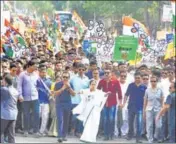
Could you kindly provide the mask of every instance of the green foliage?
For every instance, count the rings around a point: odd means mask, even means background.
[[[168,2],[162,1],[145,1],[139,0],[141,1],[78,1],[70,1],[71,4],[70,5],[71,8],[76,10],[83,18],[83,20],[92,19],[94,18],[94,13],[96,16],[96,18],[100,18],[98,17],[104,18],[108,18],[106,17],[112,18],[120,23],[123,15],[131,16],[136,19],[140,21],[155,35],[157,30],[159,30],[162,26],[161,18],[162,12],[163,4],[169,4]]]
[[[66,7],[66,2],[68,1],[51,1],[51,2],[54,6],[57,11],[61,11],[65,9]]]
[[[49,13],[47,14],[52,15],[53,9],[54,11],[54,6],[51,1],[16,1],[16,5],[18,9],[25,9],[23,10],[29,9],[27,10],[31,12],[36,11],[41,17],[43,14],[44,13]]]
[[[153,32],[153,30],[155,34],[157,29],[158,30],[162,28],[162,25],[161,20],[163,4],[169,4],[169,2],[165,1],[141,1],[143,0],[135,1],[91,1],[85,0],[87,1],[16,1],[17,4],[17,8],[22,9],[27,9],[30,11],[36,11],[38,15],[42,15],[44,13],[48,13],[50,16],[54,10],[62,11],[69,7],[70,11],[75,10],[82,18],[85,21],[89,20],[94,18],[94,13],[96,16],[96,18],[111,18],[116,21],[120,24],[121,20],[124,15],[131,16],[136,19],[140,21]]]

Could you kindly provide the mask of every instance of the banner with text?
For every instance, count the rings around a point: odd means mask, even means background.
[[[115,47],[113,56],[113,60],[117,61],[118,60],[135,60],[137,48],[138,48],[138,39],[132,36],[120,36],[116,38],[115,41]]]

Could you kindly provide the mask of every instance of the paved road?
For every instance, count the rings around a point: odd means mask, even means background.
[[[16,138],[16,143],[57,143],[57,138],[55,137],[47,137],[35,138],[32,136],[24,137],[21,135],[17,135]],[[119,138],[109,141],[103,141],[102,139],[98,139],[97,143],[135,143],[135,139],[133,140],[128,141],[123,138]],[[68,141],[63,143],[83,143],[81,142],[80,142],[78,138],[72,137],[68,137]],[[146,143],[146,141],[142,141],[145,143]]]

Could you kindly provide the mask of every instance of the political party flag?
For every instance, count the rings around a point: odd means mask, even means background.
[[[0,42],[0,54],[3,53],[3,44],[5,43],[5,39],[4,41],[3,37],[1,37]]]
[[[86,27],[83,21],[76,11],[73,11],[72,16],[72,20],[81,27],[81,29],[85,30],[86,28]]]
[[[26,46],[25,40],[20,36],[17,37],[19,43],[23,46]]]
[[[173,20],[172,24],[173,28],[176,28],[176,16],[174,15],[173,14],[173,18],[172,22]]]
[[[11,47],[7,49],[5,53],[7,56],[12,58],[14,53],[14,52]]]
[[[115,47],[114,51],[113,60],[117,61],[118,60],[135,60],[137,48],[138,48],[138,39],[133,36],[127,36],[123,35],[118,37],[115,39]]]
[[[133,66],[137,65],[141,62],[142,58],[142,54],[137,52],[135,60],[132,60],[128,61],[129,65],[133,65]]]
[[[166,34],[166,39],[167,43],[169,43],[173,41],[174,37],[174,36],[171,32],[170,34]]]
[[[174,47],[174,43],[172,42],[168,44],[167,48],[164,59],[165,59],[165,60],[173,57],[176,56],[176,53],[174,52],[176,52]]]
[[[11,29],[7,30],[6,34],[8,38],[9,37],[11,32],[10,33],[11,30],[16,32],[17,34],[21,35],[19,32],[19,30],[15,29],[10,23],[7,19],[5,19],[4,24],[5,26],[10,28]]]
[[[122,19],[123,29],[123,35],[133,36],[137,38],[138,38],[138,39],[140,43],[141,46],[141,44],[143,45],[147,48],[149,48],[149,40],[150,38],[148,29],[140,22],[128,16],[124,16]]]

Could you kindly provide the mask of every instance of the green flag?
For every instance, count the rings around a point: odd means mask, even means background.
[[[176,40],[175,35],[174,33],[174,40],[173,38],[174,43],[174,47],[176,47],[175,42],[176,44]]]
[[[127,36],[123,35],[118,37],[115,39],[115,47],[114,51],[113,58],[114,61],[121,60],[135,60],[137,47],[138,47],[138,39],[132,36]]]
[[[23,46],[26,46],[26,44],[23,38],[19,36],[18,38],[17,38],[19,43]]]
[[[12,58],[14,53],[12,49],[13,48],[8,48],[8,49],[5,54],[9,57],[11,57]]]
[[[176,16],[174,14],[173,16],[173,23],[172,21],[173,28],[176,28],[176,21],[175,23],[176,19]]]

